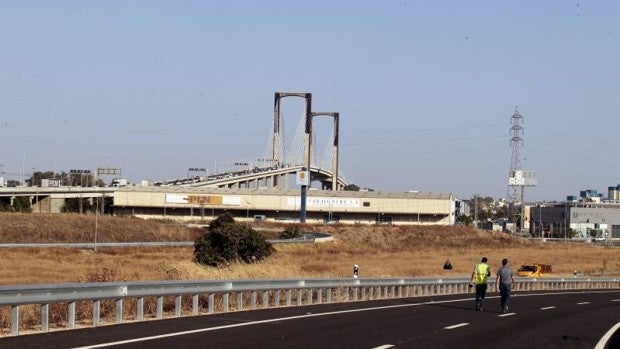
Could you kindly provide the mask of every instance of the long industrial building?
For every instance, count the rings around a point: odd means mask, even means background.
[[[228,212],[238,219],[253,219],[295,222],[299,220],[301,199],[300,190],[286,190],[270,188],[235,188],[131,186],[120,188],[114,192],[114,215],[129,215],[145,218],[171,218],[184,220],[215,217],[224,212]],[[420,192],[392,193],[369,191],[348,191],[308,190],[306,204],[307,210],[306,223],[379,224],[429,224],[452,225],[455,221],[455,197],[449,193],[424,193]]]

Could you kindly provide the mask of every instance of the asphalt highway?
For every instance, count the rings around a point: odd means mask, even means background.
[[[167,348],[360,348],[377,349],[400,348],[603,348],[620,348],[620,290],[602,291],[583,292],[523,293],[512,295],[509,313],[501,314],[498,293],[488,293],[485,311],[475,311],[472,296],[423,297],[338,304],[330,304],[228,313],[142,322],[5,338],[0,339],[0,349],[59,348],[103,348],[126,349],[146,348],[150,349]]]

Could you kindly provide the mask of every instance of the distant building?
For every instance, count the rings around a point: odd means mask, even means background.
[[[607,237],[614,239],[620,239],[620,185],[608,187],[608,197],[606,198],[596,190],[590,189],[580,191],[579,197],[573,196],[567,196],[567,200],[563,203],[539,204],[529,208],[527,219],[530,225],[530,235],[538,237],[559,237],[568,236],[569,228],[576,233],[576,238],[596,238],[601,239]]]

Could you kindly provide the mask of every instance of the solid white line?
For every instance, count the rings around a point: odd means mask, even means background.
[[[396,308],[418,306],[430,304],[436,304],[468,301],[472,299],[472,297],[441,301],[432,301],[420,303],[394,305],[388,306],[356,309],[323,313],[311,314],[264,320],[214,327],[178,332],[146,337],[141,337],[120,341],[96,344],[92,345],[72,348],[75,349],[92,349],[108,347],[132,343],[141,342],[158,339],[212,331],[223,329],[247,326],[266,323],[291,320],[309,317],[327,316],[337,314],[351,313],[358,312]],[[567,294],[583,294],[583,292],[570,291],[568,292],[559,292],[539,293],[523,294],[515,295],[515,297],[543,296]],[[590,293],[617,293],[618,291],[614,290],[612,291],[594,291]]]
[[[542,310],[547,310],[557,308],[554,306],[551,306],[547,307],[539,308]]]
[[[504,317],[516,315],[517,314],[513,312],[511,313],[507,313],[498,315],[498,317]]]
[[[607,343],[611,337],[616,331],[616,330],[620,329],[620,322],[615,325],[607,332],[605,334],[600,340],[594,348],[595,349],[604,349]]]
[[[140,337],[132,339],[97,344],[72,348],[73,349],[91,349],[108,347],[126,344],[166,338],[198,333],[207,332],[223,329],[242,327],[260,324],[284,321],[313,317],[326,316],[338,314],[342,314],[386,309],[419,306],[430,304],[451,303],[469,300],[472,298],[468,298],[464,299],[458,299],[442,301],[432,301],[420,303],[395,305],[378,307],[364,308],[330,312],[322,313],[308,314],[279,318],[227,325],[177,332],[145,337]]]
[[[371,349],[386,349],[394,347],[394,345],[393,345],[385,344],[387,345],[382,345]]]
[[[444,327],[444,329],[448,329],[448,330],[457,328],[469,325],[469,323],[462,323],[458,324],[450,326]]]
[[[620,302],[620,299],[613,299],[615,300],[610,300],[613,302]]]
[[[586,305],[591,303],[589,302],[581,302],[577,303],[577,305]]]

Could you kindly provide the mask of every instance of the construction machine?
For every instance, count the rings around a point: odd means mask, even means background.
[[[552,269],[551,265],[535,263],[531,265],[523,265],[517,270],[517,275],[523,277],[539,277],[545,274],[551,273]]]

